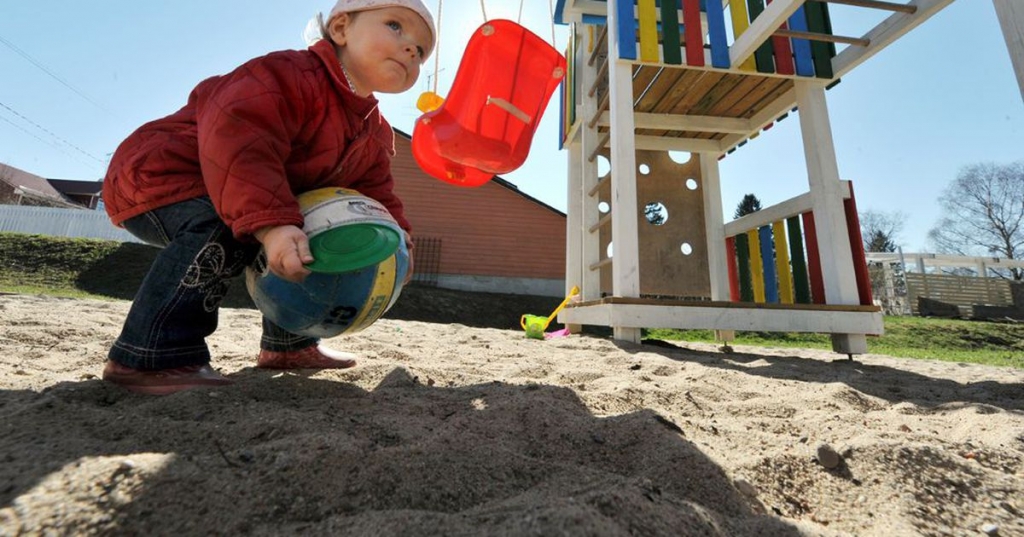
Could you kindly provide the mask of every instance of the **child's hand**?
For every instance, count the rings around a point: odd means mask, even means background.
[[[310,251],[308,237],[300,228],[292,225],[282,225],[263,228],[255,232],[254,236],[263,244],[267,257],[268,268],[277,276],[296,283],[301,282],[310,272],[304,265],[313,262],[314,259]]]

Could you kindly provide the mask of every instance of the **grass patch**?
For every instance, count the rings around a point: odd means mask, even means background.
[[[75,239],[13,233],[0,233],[0,293],[39,294],[75,298],[98,298],[131,300],[158,252],[156,248],[139,244],[86,239]],[[911,317],[886,317],[884,336],[868,338],[869,352],[907,358],[922,358],[1024,368],[1024,324],[996,323]],[[471,320],[503,318],[489,326],[518,329],[518,318],[521,313],[550,311],[558,301],[549,297],[530,297],[458,292],[411,286],[388,317],[433,322],[457,322],[475,325]],[[818,334],[739,332],[735,344],[774,347],[809,348],[831,350],[830,337]],[[645,331],[645,337],[666,340],[714,342],[713,332],[706,330],[653,329]],[[233,284],[223,305],[227,307],[253,307],[242,283]]]
[[[918,358],[1024,368],[1024,324],[1000,323],[901,316],[884,318],[885,333],[881,336],[868,338],[869,352],[899,357]],[[734,344],[773,347],[806,348],[831,350],[831,341],[829,335],[793,333],[738,332]],[[689,330],[654,329],[646,331],[646,337],[667,340],[705,342],[714,342],[714,336],[711,330]]]
[[[142,281],[159,252],[157,248],[142,244],[90,239],[69,238],[13,233],[0,233],[0,292],[26,294],[41,294],[73,298],[94,298],[132,300]],[[253,308],[243,285],[233,285],[223,303],[225,307]]]

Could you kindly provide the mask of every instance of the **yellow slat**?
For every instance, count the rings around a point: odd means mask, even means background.
[[[658,63],[660,59],[658,39],[657,18],[657,12],[655,4],[655,0],[639,0],[638,4],[640,46],[640,51],[641,61]]]
[[[783,221],[773,222],[772,226],[776,258],[775,260],[779,285],[779,297],[780,303],[786,304],[790,304],[794,303],[794,289],[792,276],[790,265],[788,242],[785,225]]]
[[[733,29],[734,40],[739,38],[749,27],[749,18],[746,0],[730,0],[730,10]],[[752,71],[756,71],[756,66],[753,54],[741,63],[739,67],[741,70]]]
[[[752,277],[752,283],[754,295],[754,301],[758,303],[762,303],[766,302],[765,289],[765,284],[763,272],[763,262],[761,256],[759,235],[757,229],[747,231],[750,262]]]

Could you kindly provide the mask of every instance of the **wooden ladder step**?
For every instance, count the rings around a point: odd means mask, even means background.
[[[805,39],[815,41],[822,41],[836,43],[840,43],[865,47],[870,46],[870,39],[858,38],[810,32],[797,31],[785,29],[779,29],[772,34],[776,36]]]
[[[885,10],[910,14],[915,14],[918,6],[877,0],[808,0],[823,3],[830,3],[853,6]]]

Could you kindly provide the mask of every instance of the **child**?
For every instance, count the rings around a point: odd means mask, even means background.
[[[339,0],[318,32],[322,38],[303,51],[279,51],[251,60],[228,74],[201,81],[180,111],[142,126],[117,148],[104,181],[103,198],[112,221],[161,250],[137,293],[120,335],[111,347],[102,378],[139,393],[166,394],[197,387],[232,383],[209,366],[210,354],[204,339],[217,328],[218,308],[230,278],[237,276],[257,257],[261,243],[267,254],[269,269],[282,278],[300,282],[309,272],[303,265],[313,261],[296,198],[298,193],[323,187],[349,187],[384,204],[409,237],[410,226],[394,193],[389,159],[394,153],[393,130],[381,115],[373,92],[400,93],[412,88],[436,40],[432,17],[420,0]],[[316,339],[292,334],[264,319],[257,368],[346,368],[355,366],[354,356],[321,347]]]

